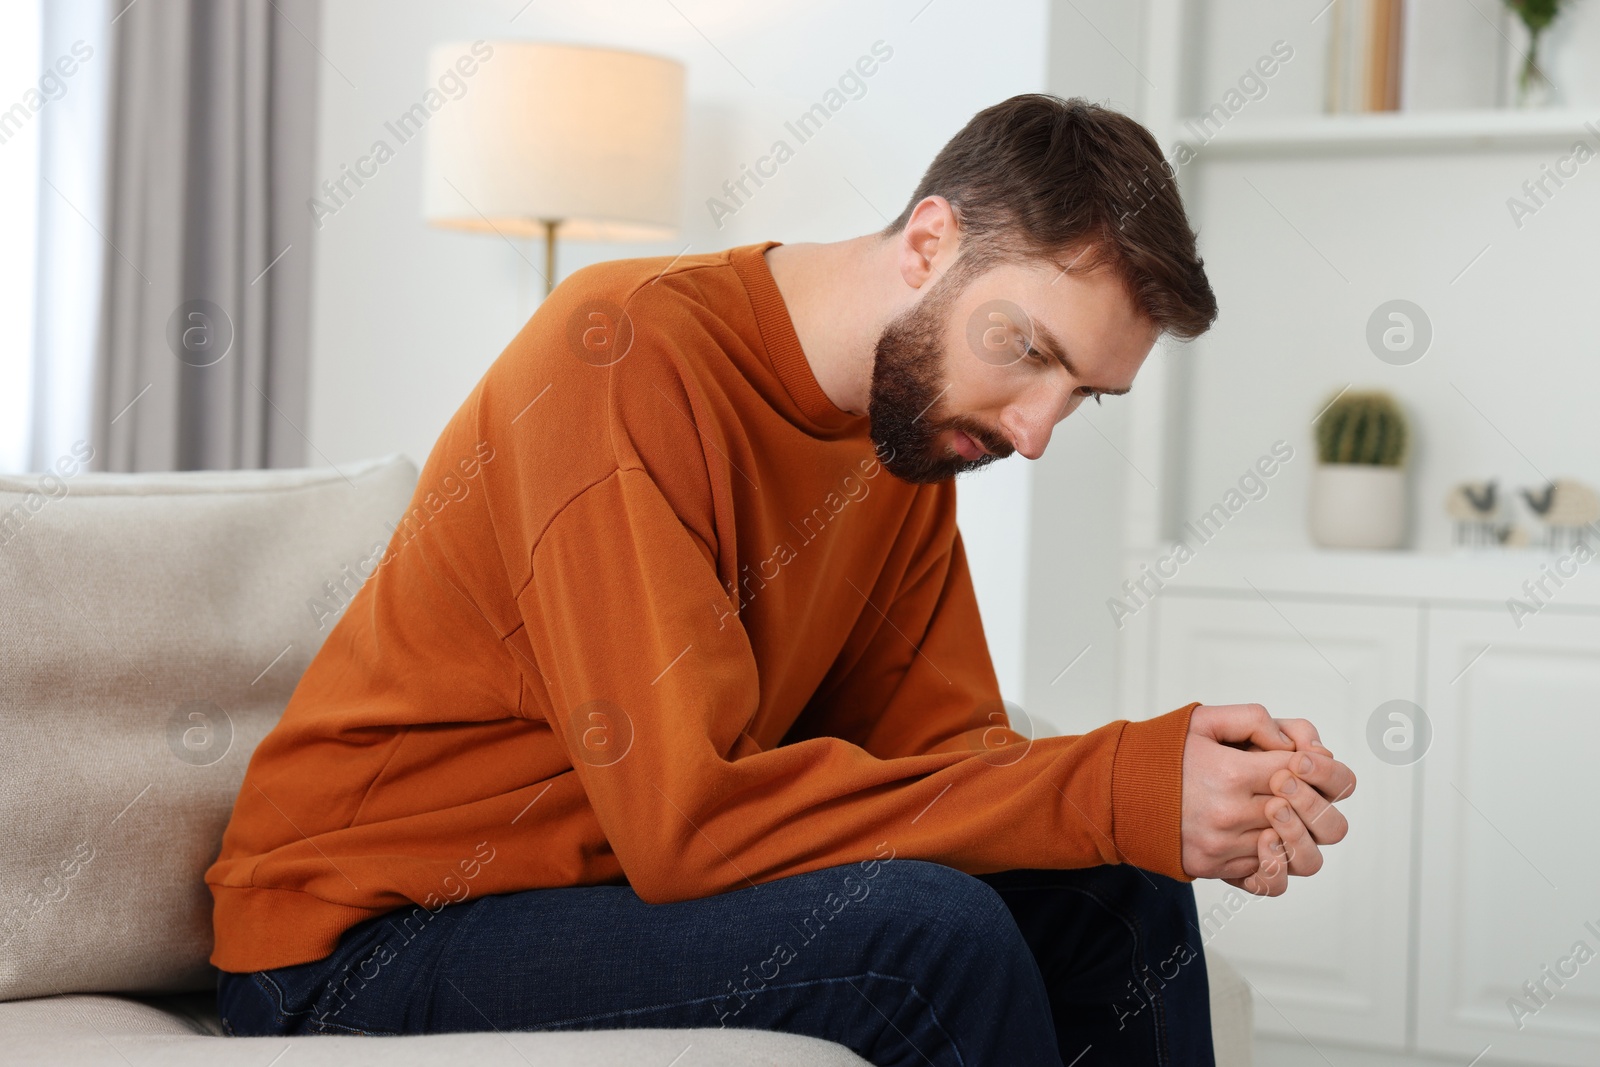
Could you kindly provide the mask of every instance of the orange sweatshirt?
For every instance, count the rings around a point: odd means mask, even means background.
[[[306,672],[278,724],[256,748],[207,883],[215,899],[213,965],[236,973],[321,959],[351,924],[388,911],[540,887],[628,883],[647,903],[682,901],[884,854],[935,861],[972,873],[1127,862],[1180,879],[1181,769],[1191,705],[1142,722],[1115,721],[1082,736],[1026,739],[1006,722],[956,522],[956,483],[903,484],[877,463],[865,418],[838,410],[815,381],[763,254],[773,241],[708,254],[613,261],[575,271],[541,306],[453,415],[424,466],[408,512]]]

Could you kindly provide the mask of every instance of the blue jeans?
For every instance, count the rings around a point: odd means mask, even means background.
[[[1213,1067],[1208,989],[1193,891],[1188,884],[1125,865],[1069,870],[1015,870],[974,877],[935,863],[893,857],[809,872],[699,900],[649,906],[625,886],[537,889],[388,913],[352,926],[323,960],[244,974],[220,972],[217,995],[225,1032],[241,1036],[343,1033],[394,1035],[453,1031],[737,1027],[795,1032],[836,1041],[876,1065],[1047,1065],[1168,1065]]]

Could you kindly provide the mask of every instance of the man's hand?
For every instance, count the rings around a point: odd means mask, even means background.
[[[1217,877],[1257,895],[1277,896],[1286,890],[1288,874],[1311,875],[1323,865],[1319,846],[1343,840],[1349,825],[1332,803],[1352,794],[1356,776],[1321,744],[1314,727],[1306,720],[1274,720],[1259,703],[1195,707],[1184,754],[1182,836],[1182,864],[1193,877]]]

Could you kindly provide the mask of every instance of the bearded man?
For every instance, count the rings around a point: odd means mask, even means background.
[[[1332,803],[1355,785],[1304,720],[1272,718],[1260,705],[1188,706],[1066,737],[1024,737],[1005,716],[956,522],[956,476],[1015,453],[1037,460],[1056,425],[1086,399],[1125,394],[1159,336],[1193,338],[1217,312],[1177,190],[1154,139],[1131,118],[1081,101],[1027,93],[979,112],[937,155],[902,214],[880,232],[827,244],[758,243],[712,253],[606,262],[580,269],[556,288],[471,392],[438,439],[388,551],[316,655],[280,722],[255,751],[219,855],[210,869],[221,1013],[232,1034],[730,1027],[791,1031],[842,1043],[873,1064],[1212,1064],[1205,965],[1191,882],[1209,876],[1272,896],[1347,830]]]

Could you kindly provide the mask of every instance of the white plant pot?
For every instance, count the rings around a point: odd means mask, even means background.
[[[1405,539],[1406,511],[1404,468],[1364,464],[1319,464],[1314,468],[1310,505],[1310,534],[1318,545],[1329,548],[1393,549],[1401,547]]]

